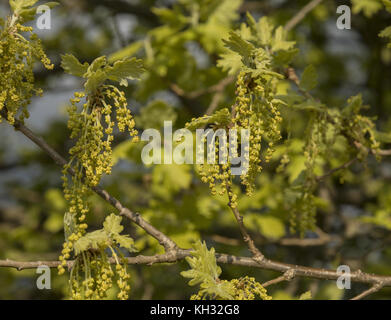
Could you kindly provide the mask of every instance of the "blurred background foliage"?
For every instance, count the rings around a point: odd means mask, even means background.
[[[81,83],[63,73],[60,67],[60,54],[72,53],[82,61],[90,62],[100,55],[107,55],[112,61],[128,56],[136,56],[144,59],[147,71],[140,82],[132,82],[126,92],[139,129],[161,128],[164,120],[174,120],[174,129],[183,127],[190,119],[204,114],[211,103],[213,93],[196,94],[226,78],[228,74],[216,65],[219,55],[224,52],[222,40],[232,28],[239,27],[247,11],[257,18],[267,15],[278,25],[283,25],[310,1],[267,0],[259,1],[225,0],[216,1],[132,0],[65,0],[52,11],[52,30],[36,30],[55,66],[54,71],[36,69],[37,80],[44,89],[45,97],[33,100],[27,125],[43,136],[64,157],[72,144],[68,137],[65,108],[72,93],[81,87]],[[367,166],[357,162],[349,169],[329,177],[319,185],[317,192],[317,231],[305,233],[304,240],[289,232],[289,215],[284,208],[287,186],[304,170],[303,137],[308,118],[296,112],[286,111],[284,117],[292,136],[286,178],[275,171],[285,150],[281,147],[259,177],[255,194],[251,197],[240,196],[239,207],[257,244],[268,258],[306,266],[334,268],[342,264],[368,272],[391,275],[391,159],[384,158],[381,163],[370,157]],[[378,33],[390,24],[391,16],[387,11],[374,9],[377,0],[355,1],[351,30],[336,29],[336,6],[344,4],[351,5],[350,1],[326,1],[315,8],[289,35],[300,50],[293,64],[299,75],[308,64],[314,65],[318,75],[318,86],[313,92],[326,106],[342,108],[350,96],[362,93],[364,103],[371,106],[365,113],[376,117],[377,129],[391,133],[391,49],[386,47],[386,41],[377,37]],[[182,247],[189,248],[194,240],[203,239],[217,251],[237,255],[249,255],[224,197],[210,196],[208,187],[201,182],[191,165],[166,165],[144,166],[140,160],[141,145],[131,144],[126,137],[118,133],[114,153],[116,165],[111,176],[104,178],[103,186],[116,197],[171,237]],[[63,240],[63,216],[66,206],[61,189],[60,170],[48,157],[7,124],[3,122],[0,126],[0,257],[23,261],[57,259]],[[188,267],[182,262],[175,265],[131,266],[132,282],[131,299],[188,299],[196,289],[188,286],[179,273]],[[18,271],[8,268],[0,268],[0,299],[59,299],[67,297],[67,276],[58,277],[52,269],[52,290],[37,290],[35,270]],[[305,279],[296,279],[267,288],[274,299],[294,299],[310,289],[314,299],[338,299],[351,297],[363,290],[365,285],[353,284],[351,290],[339,290],[334,282]],[[157,242],[129,222],[125,222],[126,232],[136,239],[136,247],[145,255],[162,252]],[[260,283],[279,275],[269,271],[224,265],[222,278],[229,279],[246,274],[255,277]],[[114,210],[94,196],[92,214],[87,218],[90,229],[99,228],[105,216]],[[225,86],[219,108],[231,106],[234,98],[234,83]],[[390,299],[391,288],[385,288],[369,298]],[[8,1],[0,0],[1,17],[8,13]],[[338,166],[330,156],[328,166]],[[384,138],[391,143],[391,135]]]

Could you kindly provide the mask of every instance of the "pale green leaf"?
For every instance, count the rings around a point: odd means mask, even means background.
[[[382,5],[381,0],[352,0],[352,4],[353,6],[352,10],[354,14],[358,13],[363,12],[365,16],[370,18],[371,17],[380,10],[382,9]]]
[[[389,27],[388,27],[381,31],[379,34],[380,37],[387,37],[391,38],[391,26]]]
[[[312,65],[310,65],[306,67],[302,75],[300,82],[300,86],[303,90],[308,91],[309,91],[313,89],[317,86],[318,79],[316,71],[314,66]]]
[[[28,8],[32,6],[38,2],[40,0],[10,0],[9,2],[10,6],[15,13],[19,13],[20,10],[26,8]]]
[[[213,114],[209,116],[205,116],[198,118],[194,119],[190,122],[186,124],[186,128],[190,130],[195,130],[199,128],[203,128],[209,124],[213,124],[217,126],[224,126],[230,123],[231,119],[231,114],[229,110],[230,109],[224,108],[217,111]]]
[[[75,76],[81,77],[86,73],[89,66],[87,62],[83,64],[81,64],[77,58],[71,54],[66,54],[61,56],[62,61],[61,62],[61,66],[64,70],[65,72]]]
[[[121,224],[122,218],[119,216],[112,213],[108,216],[106,218],[103,224],[104,230],[110,234],[118,234],[123,231],[123,227]]]
[[[238,53],[230,51],[222,54],[221,53],[220,58],[217,62],[217,66],[221,68],[222,68],[223,71],[227,71],[229,75],[235,75],[240,69],[242,65],[242,61],[241,57]]]
[[[111,66],[106,67],[105,70],[108,79],[119,82],[123,85],[126,84],[127,86],[127,79],[136,79],[140,77],[144,70],[142,60],[134,58],[130,58],[117,61]]]
[[[24,23],[34,20],[35,16],[37,13],[37,8],[39,7],[34,7],[30,8],[21,9],[18,11],[19,21],[20,23]],[[60,4],[57,2],[49,2],[42,4],[47,6],[50,8],[52,8]]]
[[[238,33],[234,32],[230,32],[230,35],[228,40],[223,40],[225,44],[226,47],[237,53],[242,57],[243,61],[246,61],[250,59],[252,55],[252,53],[255,48],[251,43],[241,38],[241,37]]]
[[[312,295],[310,290],[308,291],[307,291],[300,295],[299,300],[308,300],[312,299]]]
[[[174,9],[162,8],[153,7],[151,10],[154,14],[158,16],[159,19],[162,23],[174,28],[179,28],[183,26],[188,20],[187,19],[180,11],[177,5],[172,8]]]
[[[167,199],[173,194],[183,189],[188,189],[192,180],[192,175],[190,171],[190,167],[187,165],[182,165],[173,163],[175,164],[168,164],[158,165],[154,166],[152,174],[152,183],[153,181],[152,191],[157,195],[163,198]]]
[[[261,45],[267,46],[272,44],[272,35],[274,28],[274,26],[267,17],[262,17],[258,22],[256,26],[256,28],[257,36],[260,41]]]
[[[241,5],[243,1],[241,0],[220,0],[218,5],[214,11],[210,14],[209,19],[208,17],[209,22],[217,23],[221,25],[230,26],[232,22],[233,22],[239,18],[238,10]]]
[[[113,236],[112,236],[114,240],[119,246],[124,248],[128,250],[130,252],[135,252],[139,251],[135,248],[133,239],[126,235],[113,234]]]
[[[293,48],[296,42],[292,41],[287,41],[285,40],[286,36],[286,32],[284,28],[281,26],[276,29],[274,37],[272,40],[272,51],[276,52],[277,51],[282,51],[280,50],[286,51]]]
[[[101,85],[107,80],[107,74],[103,70],[99,70],[90,74],[89,74],[87,80],[85,84],[85,88],[87,92],[93,92]],[[88,74],[89,72],[88,70],[86,74]]]
[[[221,268],[217,265],[216,261],[215,252],[214,248],[208,249],[205,243],[199,241],[194,245],[194,249],[195,250],[191,251],[192,257],[186,257],[186,261],[187,261],[191,268],[190,270],[181,272],[181,275],[186,278],[190,278],[189,285],[193,286],[198,284],[205,283],[216,283],[221,272]]]
[[[96,58],[90,65],[87,70],[86,75],[85,73],[84,77],[89,77],[96,72],[101,70],[107,63],[107,60],[105,56],[101,56],[101,57]]]
[[[82,237],[77,240],[74,244],[74,250],[76,255],[77,255],[87,250],[94,249],[100,249],[106,247],[110,240],[106,231],[102,229],[101,229],[86,234]]]
[[[388,44],[388,48],[391,48],[391,26],[389,27],[388,27],[383,30],[379,33],[379,36],[385,38],[389,38],[390,42]]]

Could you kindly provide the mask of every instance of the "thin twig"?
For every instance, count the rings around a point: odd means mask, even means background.
[[[285,281],[291,281],[295,276],[295,270],[293,269],[288,269],[283,275],[271,280],[266,282],[261,285],[264,287],[266,287],[275,284]]]
[[[165,263],[176,262],[183,259],[190,254],[184,250],[175,250],[167,253],[150,256],[139,255],[134,257],[127,257],[126,260],[129,265],[152,265],[156,263]],[[46,266],[50,268],[54,268],[58,267],[61,263],[61,261],[39,261],[23,262],[6,259],[7,260],[0,260],[0,267],[11,267],[16,269],[19,271],[26,269],[33,269],[37,268],[41,266]],[[73,267],[74,260],[69,260],[71,261],[67,261],[67,266],[69,270]],[[113,257],[109,260],[111,264],[115,264],[116,261]]]
[[[240,214],[240,213],[236,206],[233,206],[232,195],[232,188],[228,185],[227,190],[229,201],[228,205],[232,211],[234,215],[241,233],[244,241],[247,245],[249,249],[253,256],[253,259],[258,262],[262,261],[266,258],[264,256],[257,247],[256,247],[254,242],[244,225],[243,218]]]
[[[223,245],[235,246],[239,246],[241,242],[237,239],[233,238],[230,238],[218,235],[213,235],[209,238],[214,241],[218,243],[225,244]]]
[[[224,78],[219,82],[218,83],[207,88],[196,90],[191,92],[187,92],[174,83],[170,84],[170,86],[171,90],[179,96],[189,99],[195,99],[203,95],[210,93],[218,92],[222,92],[225,88],[227,86],[232,83],[235,79],[235,77],[233,76],[229,76],[225,78]]]
[[[360,294],[352,298],[351,300],[359,300],[367,296],[380,290],[383,286],[383,285],[380,281],[379,283],[375,283],[372,287],[367,290],[366,290]]]
[[[252,258],[246,257],[241,257],[216,253],[216,259],[218,263],[254,268],[276,271],[284,273],[288,271],[293,272],[295,277],[300,277],[320,279],[331,280],[336,280],[342,275],[336,271],[319,268],[314,268],[297,265],[287,264],[266,259],[260,261],[256,261]],[[152,265],[162,263],[174,263],[179,261],[190,255],[190,250],[174,249],[167,253],[158,255],[129,257],[127,259],[128,264]],[[358,270],[350,274],[351,281],[355,282],[371,284],[375,285],[381,283],[382,287],[391,287],[391,276],[385,276],[370,274]],[[12,267],[19,270],[28,269],[33,269],[43,265],[53,268],[57,267],[60,261],[45,261],[23,262],[8,260],[0,260],[0,267]],[[74,261],[67,261],[71,265]]]
[[[205,114],[209,116],[209,115],[213,114],[213,113],[218,106],[223,97],[223,92],[221,91],[217,91],[213,96],[210,104]]]
[[[285,28],[288,31],[292,30],[293,28],[305,18],[307,14],[313,10],[316,6],[320,4],[323,0],[313,0],[310,2],[305,6],[292,18],[286,23]]]
[[[358,160],[357,158],[354,158],[346,162],[340,166],[337,167],[332,169],[323,175],[321,176],[316,177],[316,179],[318,182],[321,181],[330,176],[336,172],[341,171],[339,170],[345,169],[351,166],[354,162]]]

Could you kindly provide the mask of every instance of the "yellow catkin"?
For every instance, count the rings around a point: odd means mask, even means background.
[[[36,62],[40,61],[46,69],[50,70],[54,67],[45,53],[40,40],[32,31],[32,27],[27,27],[19,24],[17,18],[13,19],[9,18],[0,26],[0,63],[1,67],[0,82],[0,86],[3,90],[0,94],[0,122],[4,117],[10,124],[14,124],[15,119],[22,121],[30,116],[27,107],[30,103],[33,96],[42,96],[42,90],[35,87],[33,69]]]

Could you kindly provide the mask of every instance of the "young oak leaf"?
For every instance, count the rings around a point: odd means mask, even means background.
[[[222,271],[220,267],[216,264],[215,250],[214,248],[208,249],[205,242],[198,242],[194,244],[194,249],[191,253],[193,257],[187,257],[186,260],[192,269],[185,271],[181,271],[181,275],[186,278],[190,278],[189,285],[192,286],[199,284],[206,283],[213,283],[217,281]]]
[[[310,65],[306,67],[302,75],[300,82],[300,86],[303,90],[308,91],[309,91],[315,88],[317,84],[318,80],[317,74],[314,66],[312,65]]]
[[[107,80],[107,75],[105,71],[101,70],[97,70],[96,72],[91,73],[88,77],[86,82],[85,85],[84,85],[87,92],[93,92],[101,85]]]
[[[19,13],[20,10],[26,8],[28,8],[32,6],[38,2],[38,0],[10,0],[9,2],[10,6],[15,13]]]
[[[121,224],[122,218],[119,216],[112,213],[107,217],[106,218],[104,223],[103,224],[104,229],[108,234],[111,239],[112,239],[121,247],[128,249],[129,252],[136,252],[137,250],[134,245],[134,240],[128,236],[126,235],[120,235],[120,232],[122,232],[124,228]]]
[[[281,50],[286,51],[293,48],[296,42],[292,41],[285,41],[286,33],[285,29],[281,26],[277,28],[275,32],[274,37],[271,42],[272,42],[272,51],[279,51]]]
[[[107,78],[113,81],[116,81],[120,83],[120,85],[127,86],[128,83],[127,80],[131,80],[139,78],[144,71],[142,60],[134,58],[126,59],[120,60],[115,62],[112,67],[108,65],[105,69],[107,76]]]
[[[271,44],[272,40],[272,34],[274,29],[274,25],[271,23],[267,17],[262,17],[258,22],[256,25],[256,29],[257,35],[262,45],[266,46]]]
[[[243,39],[242,38],[238,33],[234,32],[230,32],[230,36],[229,36],[228,40],[223,40],[224,44],[231,50],[237,53],[241,56],[243,61],[249,61],[255,48],[254,45],[247,41]]]
[[[262,17],[257,23],[256,21],[251,14],[247,12],[246,16],[247,20],[247,22],[252,32],[256,37],[261,45],[263,46],[267,46],[271,44],[273,31],[274,30],[274,26],[267,17]]]
[[[106,56],[100,56],[94,60],[88,68],[84,76],[85,77],[89,77],[96,72],[106,66],[107,62],[107,60]]]
[[[107,80],[110,80],[118,82],[122,85],[127,86],[127,80],[135,79],[140,77],[144,70],[142,60],[134,58],[129,58],[116,61],[112,66],[107,63],[107,58],[103,56],[96,58],[90,65],[87,63],[81,64],[76,57],[70,54],[62,55],[62,61],[61,66],[66,72],[75,76],[82,77],[87,79],[85,86],[86,91],[90,92],[94,91]]]
[[[87,79],[87,80],[84,86],[87,92],[93,92],[101,85],[107,80],[107,75],[104,69],[104,66],[106,66],[107,60],[105,56],[101,56],[101,57],[96,58],[87,69],[87,70],[83,76],[83,77]]]
[[[113,234],[112,236],[114,240],[119,246],[124,248],[128,250],[130,252],[135,252],[139,251],[135,248],[133,239],[126,235]]]
[[[381,1],[379,0],[352,0],[353,10],[352,10],[354,14],[360,13],[362,11],[366,17],[370,18],[380,10],[381,10],[382,6]]]
[[[19,10],[18,13],[18,21],[21,23],[25,23],[29,21],[34,20],[34,18],[37,13],[37,11],[38,7],[33,7],[31,8],[24,8]],[[48,2],[46,3],[41,4],[48,7],[51,9],[60,4],[57,2]]]
[[[389,38],[390,41],[387,46],[389,48],[391,48],[391,26],[390,26],[386,28],[379,33],[379,37],[385,38]]]
[[[82,237],[77,240],[74,244],[74,250],[76,255],[80,254],[80,253],[91,249],[95,249],[95,250],[106,247],[110,240],[108,235],[106,231],[104,229],[100,229],[86,234]]]
[[[312,299],[312,294],[310,290],[308,291],[307,291],[300,295],[299,300],[308,300]]]
[[[240,69],[242,65],[241,56],[235,52],[231,51],[227,51],[229,52],[223,53],[221,54],[219,59],[217,62],[217,66],[221,68],[222,68],[223,71],[227,71],[229,75],[235,75]]]
[[[207,125],[210,124],[214,124],[218,126],[223,126],[228,125],[231,120],[231,115],[229,109],[225,108],[222,109],[217,111],[213,114],[210,116],[205,116],[198,118],[194,119],[190,122],[186,124],[186,128],[190,130],[194,130],[199,128],[203,128]]]
[[[107,216],[103,224],[103,228],[86,234],[75,242],[74,246],[75,254],[77,255],[82,252],[87,250],[94,249],[101,249],[105,248],[113,243],[113,241],[130,252],[134,252],[138,250],[134,247],[134,243],[133,239],[128,236],[118,234],[123,231],[123,227],[121,224],[122,219],[119,215],[111,214]]]
[[[86,61],[84,64],[81,64],[77,58],[71,54],[66,54],[61,56],[62,59],[61,66],[64,70],[67,73],[75,76],[82,77],[87,72],[89,65]]]
[[[104,230],[110,234],[118,234],[123,231],[123,227],[121,224],[122,218],[119,216],[112,213],[108,216],[106,218],[103,224]]]
[[[234,289],[232,285],[228,282],[223,282],[218,279],[221,273],[221,268],[216,264],[215,252],[214,248],[208,249],[205,243],[200,241],[194,244],[194,249],[191,253],[193,257],[187,257],[186,260],[192,269],[181,272],[181,275],[186,278],[191,278],[188,285],[193,286],[199,284],[201,289],[199,293],[202,295],[208,295],[213,298],[229,299],[233,299]]]

